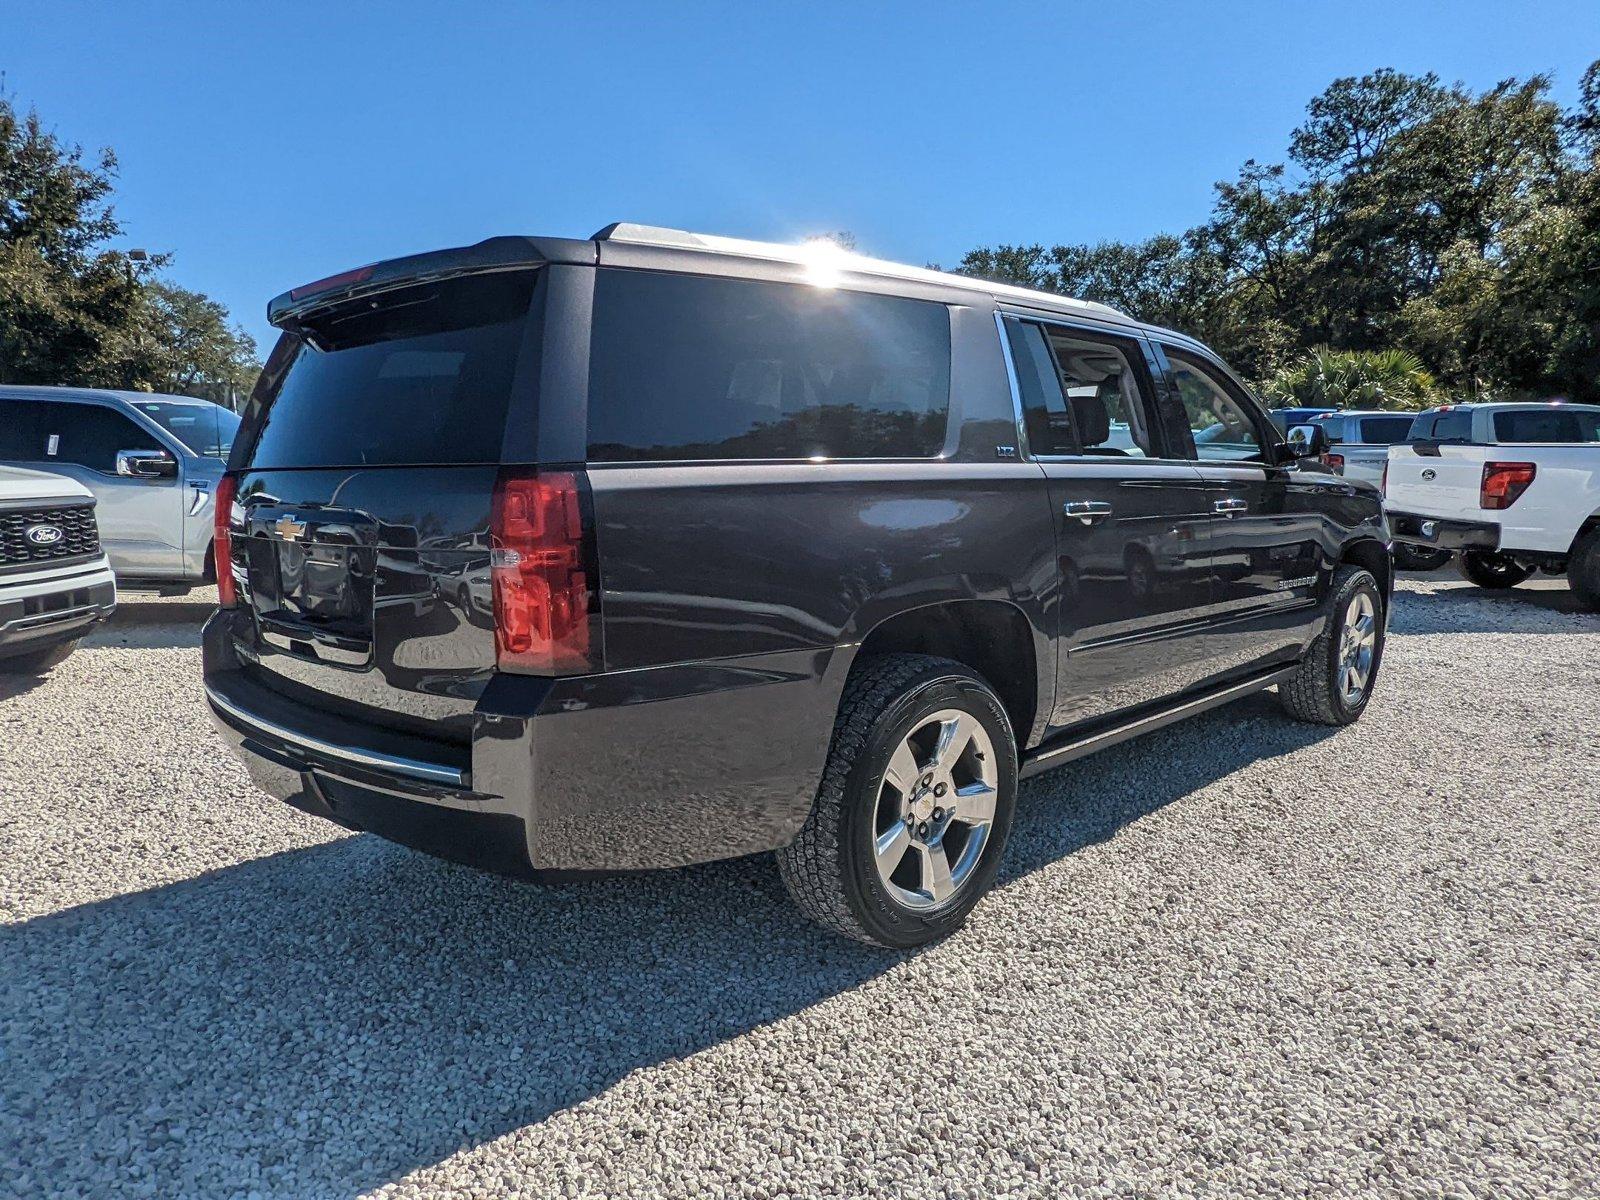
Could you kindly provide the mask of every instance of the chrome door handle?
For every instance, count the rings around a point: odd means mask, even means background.
[[[1098,501],[1067,501],[1062,506],[1066,516],[1076,518],[1086,525],[1091,525],[1111,515],[1113,507],[1110,503]]]
[[[1244,511],[1249,507],[1245,500],[1234,497],[1215,500],[1213,507],[1217,513],[1231,513]]]

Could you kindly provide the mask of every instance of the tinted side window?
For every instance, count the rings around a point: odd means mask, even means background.
[[[1076,453],[1078,445],[1059,374],[1042,331],[1038,325],[1007,319],[1006,327],[1023,408],[1024,421],[1030,453],[1044,455],[1068,455]]]
[[[1082,454],[1121,457],[1151,457],[1156,455],[1147,401],[1132,359],[1135,351],[1079,331],[1051,327],[1046,331],[1063,391]]]
[[[1339,443],[1345,441],[1347,437],[1346,428],[1347,419],[1342,417],[1328,417],[1312,422],[1322,426],[1330,443]]]
[[[1203,461],[1261,461],[1264,455],[1261,435],[1244,403],[1232,396],[1223,384],[1196,360],[1169,348],[1167,352],[1173,378],[1193,439],[1196,458]]]
[[[0,434],[0,456],[33,463],[70,463],[108,474],[116,473],[116,452],[123,450],[164,450],[156,438],[122,414],[97,404],[0,401],[8,427],[13,405],[21,410],[14,428],[7,427]]]
[[[648,272],[600,270],[596,283],[590,368],[588,454],[592,461],[933,457],[943,448],[949,399],[950,336],[948,310],[936,303],[789,284]]]
[[[1585,443],[1600,442],[1600,411],[1547,409],[1543,410],[1518,410],[1496,413],[1494,419],[1496,440],[1502,442],[1525,443]]]
[[[40,461],[46,458],[49,420],[48,413],[52,405],[44,402],[0,398],[0,460],[24,462]]]

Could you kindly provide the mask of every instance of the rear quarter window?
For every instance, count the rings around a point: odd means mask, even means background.
[[[1600,442],[1600,411],[1547,409],[1543,410],[1516,410],[1497,413],[1493,416],[1496,441],[1514,443],[1587,443]]]
[[[1408,439],[1414,418],[1405,415],[1395,417],[1369,417],[1360,419],[1360,439],[1362,443],[1376,445],[1394,445]]]
[[[596,283],[589,389],[588,456],[591,461],[933,457],[944,445],[949,396],[950,331],[948,309],[937,303],[791,284],[650,272],[600,270]]]
[[[410,287],[351,302],[308,319],[305,328],[286,334],[274,351],[246,412],[239,465],[255,468],[493,463],[499,460],[514,379],[537,275],[521,272],[473,276]]]

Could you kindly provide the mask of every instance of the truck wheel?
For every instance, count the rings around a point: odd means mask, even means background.
[[[1449,551],[1399,542],[1395,542],[1393,550],[1393,561],[1397,568],[1410,571],[1432,571],[1444,566],[1450,561],[1451,555]]]
[[[1464,578],[1480,587],[1492,589],[1504,589],[1516,586],[1533,574],[1533,568],[1520,565],[1506,555],[1482,551],[1463,551],[1458,560],[1458,570]]]
[[[1372,574],[1361,568],[1346,564],[1336,571],[1323,629],[1312,643],[1293,677],[1279,686],[1280,701],[1291,716],[1302,721],[1327,725],[1347,725],[1358,719],[1368,703],[1378,673],[1385,640],[1384,599]]]
[[[44,649],[10,657],[0,658],[0,673],[40,675],[70,656],[78,646],[80,639],[75,638]]]
[[[819,790],[809,818],[794,841],[776,854],[781,877],[800,908],[818,924],[847,936],[886,948],[909,948],[941,937],[958,928],[995,879],[1013,814],[1017,781],[1017,750],[1009,719],[995,694],[979,676],[958,662],[923,655],[897,654],[871,658],[857,666],[845,688]]]
[[[1579,539],[1568,561],[1567,571],[1569,586],[1582,603],[1591,610],[1600,612],[1600,526]]]

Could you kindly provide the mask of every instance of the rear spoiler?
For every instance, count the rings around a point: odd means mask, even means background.
[[[474,245],[381,261],[291,289],[268,302],[268,322],[281,329],[293,329],[305,315],[353,298],[462,274],[530,268],[552,263],[595,265],[599,249],[593,241],[506,236],[487,239]]]

